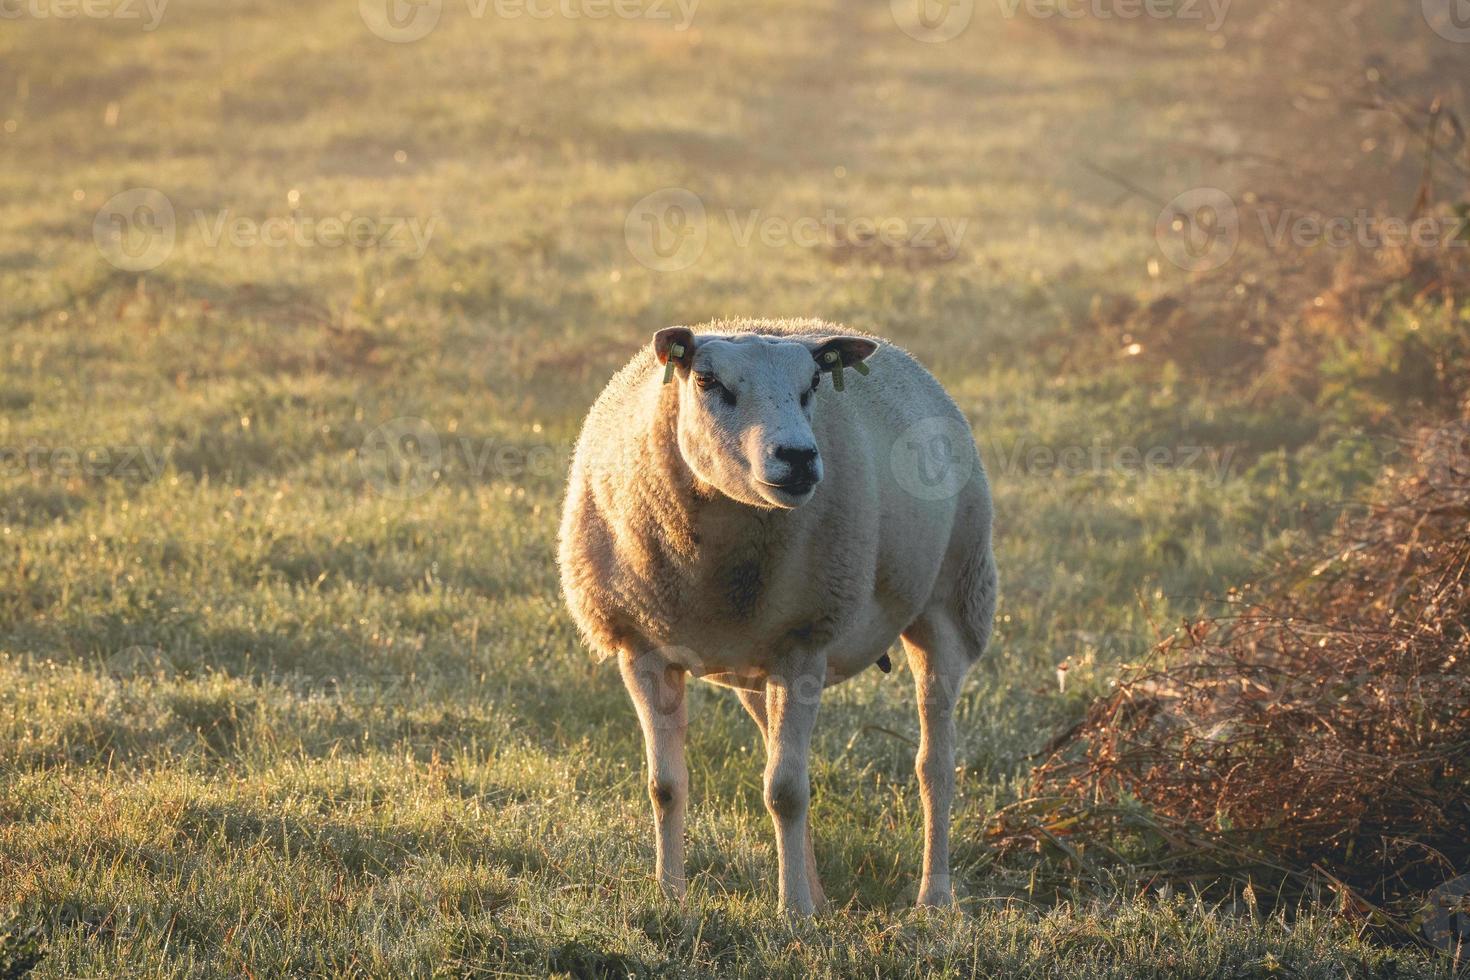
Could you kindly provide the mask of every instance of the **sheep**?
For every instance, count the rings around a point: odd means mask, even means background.
[[[689,675],[733,689],[761,732],[766,751],[763,797],[776,831],[780,909],[801,917],[825,907],[809,829],[809,749],[822,690],[876,664],[887,670],[889,648],[901,638],[916,683],[921,733],[916,762],[926,828],[918,904],[939,907],[954,902],[949,860],[949,820],[954,786],[955,706],[964,677],[988,647],[998,592],[989,484],[967,420],[936,379],[909,354],[879,338],[820,321],[737,320],[663,329],[609,383],[589,412],[574,451],[559,538],[558,561],[565,599],[583,640],[604,660],[614,656],[642,727],[655,828],[656,876],[666,895],[681,900],[686,890],[683,837],[687,798],[685,680]]]

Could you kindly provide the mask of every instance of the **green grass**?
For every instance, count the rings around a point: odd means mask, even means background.
[[[388,45],[369,34],[352,3],[178,1],[152,33],[120,20],[7,20],[0,43],[0,730],[0,975],[420,973],[623,975],[1433,975],[1449,967],[1415,952],[1379,948],[1315,906],[1289,920],[1120,888],[1055,904],[994,863],[983,836],[990,811],[1016,795],[1032,754],[1163,627],[1259,569],[1263,555],[1310,533],[1301,510],[1352,495],[1378,463],[1334,448],[1316,418],[1284,418],[1219,398],[1204,378],[1138,373],[1120,351],[1061,368],[1096,293],[1161,291],[1182,281],[1167,265],[1152,278],[1154,205],[1113,203],[1116,190],[1082,165],[1098,156],[1173,194],[1208,176],[1170,147],[1181,131],[1208,132],[1217,85],[1252,72],[1258,52],[1218,51],[1205,31],[1159,24],[1084,48],[984,3],[960,40],[921,45],[896,30],[886,4],[701,3],[690,31],[644,22],[472,18],[455,2],[425,41]],[[566,456],[582,414],[608,376],[659,327],[721,315],[819,315],[887,335],[930,363],[974,421],[995,484],[1003,596],[993,658],[964,695],[955,849],[965,917],[913,913],[921,828],[910,757],[917,728],[906,671],[860,677],[825,698],[815,763],[817,852],[836,912],[796,927],[775,915],[774,844],[760,797],[756,734],[730,696],[700,687],[692,697],[691,900],[680,910],[656,898],[638,729],[614,672],[581,649],[560,603],[551,554]],[[726,212],[792,221],[830,209],[852,218],[967,219],[957,258],[947,263],[839,262],[821,249],[741,244]],[[349,213],[434,224],[427,250],[211,244],[206,233],[221,215],[260,222],[292,211],[313,220]],[[115,194],[141,185],[164,191],[179,216],[174,253],[146,275],[118,271],[93,244],[93,216]],[[687,269],[661,273],[636,262],[623,233],[632,202],[668,185],[697,192],[710,215],[705,253]],[[369,434],[404,416],[425,420],[442,449],[422,494],[387,496]],[[1187,467],[1057,470],[1031,450],[1094,446],[1208,453]],[[1065,694],[1054,668],[1072,662]]]

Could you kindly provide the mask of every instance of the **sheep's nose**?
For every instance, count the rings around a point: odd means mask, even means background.
[[[774,450],[774,455],[777,460],[786,464],[790,469],[793,475],[810,473],[819,453],[815,448],[807,447],[781,446]]]

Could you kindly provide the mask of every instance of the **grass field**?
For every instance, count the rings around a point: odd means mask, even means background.
[[[1219,397],[1206,371],[1140,369],[1125,348],[1100,354],[1080,335],[1096,295],[1155,296],[1186,281],[1153,241],[1157,209],[1088,169],[1097,160],[1168,197],[1231,172],[1175,150],[1181,140],[1232,149],[1259,137],[1221,121],[1221,90],[1259,70],[1264,53],[1191,22],[1059,25],[980,3],[966,32],[942,44],[912,39],[884,3],[701,2],[684,30],[677,5],[641,4],[642,18],[514,17],[447,0],[437,28],[413,44],[382,40],[351,2],[175,0],[152,28],[145,5],[64,20],[38,1],[0,33],[0,975],[502,974],[791,976],[1044,975],[1441,975],[1450,967],[1422,953],[1376,946],[1322,907],[1274,918],[1174,892],[1083,889],[1058,901],[994,862],[984,837],[989,813],[1018,794],[1032,754],[1154,638],[1312,531],[1314,513],[1358,494],[1380,464],[1355,423]],[[963,697],[955,847],[964,915],[913,913],[921,828],[912,768],[913,692],[902,663],[828,692],[814,762],[817,855],[835,912],[796,926],[775,915],[774,842],[760,795],[757,734],[731,696],[701,687],[691,700],[691,898],[679,909],[656,897],[639,731],[614,670],[581,649],[559,600],[552,548],[566,454],[599,385],[660,327],[722,315],[821,316],[889,336],[930,364],[974,422],[996,493],[1003,594],[994,656]],[[681,187],[705,209],[691,251],[651,252],[638,201]],[[831,210],[838,225],[897,219],[904,240],[884,250],[785,240]],[[384,452],[405,431],[420,438],[415,459]],[[110,213],[136,221],[119,253]],[[331,221],[355,220],[358,244],[343,244]]]

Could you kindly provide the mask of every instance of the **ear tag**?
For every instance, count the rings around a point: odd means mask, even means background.
[[[871,370],[865,361],[859,361],[854,366],[860,375],[864,376],[868,376]]]
[[[843,367],[840,354],[835,351],[828,351],[822,358],[830,367],[830,372],[832,376],[834,389],[840,392],[844,390]]]
[[[665,370],[663,380],[663,384],[669,384],[673,379],[676,364],[676,359],[682,357],[684,353],[684,347],[679,344],[674,344],[670,347],[665,364]]]

